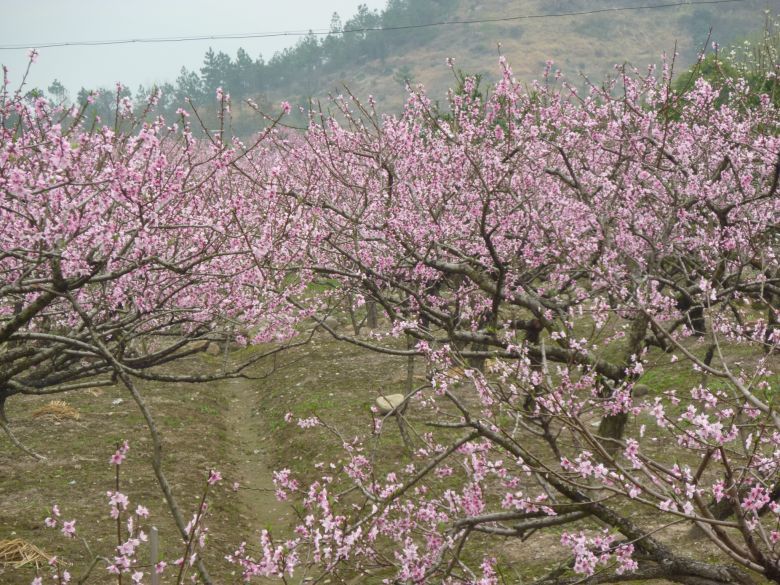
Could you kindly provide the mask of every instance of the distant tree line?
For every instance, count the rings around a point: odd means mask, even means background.
[[[343,23],[337,13],[333,14],[329,34],[323,38],[311,33],[299,40],[295,46],[276,53],[270,60],[266,61],[260,56],[254,60],[241,48],[233,60],[228,54],[208,49],[199,75],[183,68],[176,84],[177,91],[193,96],[203,95],[210,96],[219,86],[239,98],[253,96],[282,88],[306,96],[316,93],[323,75],[335,73],[370,60],[382,60],[403,46],[424,44],[431,34],[415,29],[379,31],[363,30],[381,28],[390,29],[434,21],[450,16],[457,5],[458,0],[389,0],[384,11],[372,10],[362,3],[353,17]]]
[[[69,96],[57,79],[43,93],[55,101],[93,102],[86,114],[94,120],[97,116],[105,123],[114,120],[118,99],[128,98],[143,108],[152,91],[160,90],[160,98],[155,111],[171,119],[188,98],[202,112],[208,124],[213,123],[217,87],[230,94],[235,105],[249,98],[269,110],[268,96],[283,96],[291,102],[305,105],[311,96],[322,94],[334,77],[343,72],[345,77],[367,62],[384,60],[409,48],[424,45],[436,37],[435,29],[406,27],[452,19],[460,0],[388,0],[384,10],[373,10],[363,3],[351,18],[343,22],[337,12],[332,15],[329,34],[322,36],[310,32],[293,46],[278,52],[266,61],[261,54],[254,58],[241,47],[234,56],[209,48],[198,71],[182,67],[176,80],[153,87],[139,86],[135,92],[123,87],[117,96],[116,88],[81,89],[76,96]],[[712,81],[719,76],[739,74],[772,86],[763,88],[776,95],[774,84],[767,81],[764,70],[774,68],[777,62],[777,25],[768,18],[766,31],[749,45],[739,45],[736,53],[722,52],[712,56],[680,76],[676,88],[681,92],[697,77],[702,76]],[[728,17],[709,8],[696,8],[679,15],[679,21],[702,50],[706,49],[711,25]],[[610,19],[596,14],[583,17],[578,29],[580,35],[609,37]],[[241,135],[258,130],[262,118],[234,113],[232,130]],[[548,0],[536,6],[543,15],[571,11],[575,8],[563,0]],[[401,65],[394,73],[394,79],[402,84],[415,78],[409,65]],[[587,10],[600,10],[614,6],[614,0],[591,0]],[[645,6],[644,0],[624,0],[621,7]],[[738,34],[727,26],[718,26],[730,36]]]
[[[148,88],[140,86],[134,95],[127,87],[120,90],[120,97],[131,97],[135,103],[145,103],[148,95],[157,88],[162,91],[157,111],[169,117],[189,98],[196,105],[212,104],[217,88],[222,88],[235,101],[250,98],[261,103],[268,94],[283,90],[290,98],[303,102],[320,90],[324,77],[376,59],[382,60],[406,46],[424,44],[431,38],[430,29],[403,29],[378,32],[364,29],[387,28],[391,29],[440,20],[452,16],[459,0],[389,0],[384,10],[371,10],[364,3],[359,6],[356,14],[343,23],[337,12],[332,15],[329,35],[319,36],[311,32],[293,46],[276,53],[267,61],[260,54],[256,59],[241,47],[234,56],[211,48],[205,53],[202,66],[196,71],[182,67],[176,82]],[[115,88],[95,90],[82,88],[73,101],[83,104],[92,93],[91,116],[99,116],[104,122],[113,119],[118,95]],[[56,79],[45,94],[56,101],[65,101],[68,96],[61,83]]]

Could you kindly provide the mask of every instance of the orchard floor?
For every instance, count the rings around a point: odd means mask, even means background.
[[[337,425],[370,423],[369,409],[379,391],[402,390],[401,361],[368,355],[322,336],[304,348],[257,366],[250,374],[257,379],[230,379],[206,384],[142,383],[140,387],[160,429],[164,444],[164,470],[187,520],[197,507],[210,468],[219,470],[225,478],[209,495],[208,544],[203,555],[215,583],[241,583],[238,570],[223,559],[245,540],[250,551],[260,529],[284,534],[296,517],[292,508],[275,497],[272,470],[287,467],[298,471],[309,469],[313,459],[328,461],[331,443],[302,435],[300,429],[283,421],[287,412],[303,417],[317,413]],[[121,469],[120,490],[130,497],[130,510],[141,504],[152,512],[144,527],[157,526],[160,536],[161,558],[169,561],[182,555],[183,547],[159,489],[151,465],[151,442],[144,419],[127,391],[117,385],[45,397],[17,396],[5,405],[12,431],[25,446],[46,458],[39,462],[19,451],[0,431],[0,540],[22,539],[63,560],[76,583],[96,556],[112,557],[116,540],[116,522],[110,518],[106,492],[115,488],[114,469],[108,461],[118,444],[127,439],[131,448]],[[63,520],[76,519],[77,539],[65,539],[59,531],[43,526],[53,504],[59,504]],[[0,564],[0,584],[29,584],[37,573],[33,563],[18,569]],[[78,413],[78,419],[34,415],[52,400],[63,400]],[[178,366],[180,372],[220,367],[223,357],[204,355]],[[116,583],[116,578],[108,576],[101,562],[92,572],[87,583]],[[228,354],[233,363],[257,350],[248,349]],[[169,568],[161,582],[175,582],[176,573]],[[148,562],[147,548],[143,545],[138,565]],[[38,571],[49,582],[49,569],[43,564]]]
[[[273,492],[273,469],[288,468],[302,477],[314,477],[313,464],[339,458],[339,439],[322,427],[306,431],[284,421],[287,412],[300,419],[315,414],[349,437],[371,425],[370,408],[379,393],[403,392],[406,384],[406,359],[372,353],[318,334],[311,343],[252,369],[253,379],[234,379],[200,385],[144,383],[142,391],[159,425],[164,441],[164,469],[187,518],[198,505],[209,469],[219,469],[225,478],[213,491],[208,519],[209,539],[203,556],[215,583],[241,583],[237,569],[223,560],[243,540],[251,551],[260,529],[284,535],[298,514],[288,504],[278,502]],[[149,454],[151,443],[143,418],[127,392],[116,386],[51,397],[19,397],[8,402],[7,409],[14,432],[24,444],[47,458],[37,462],[12,446],[5,435],[0,434],[0,540],[22,538],[68,563],[76,583],[95,555],[111,556],[116,542],[116,524],[108,515],[106,491],[114,489],[113,469],[108,463],[117,443],[127,439],[132,447],[121,470],[120,489],[130,497],[132,510],[141,503],[152,511],[148,525],[158,526],[163,559],[170,560],[180,557],[183,549],[154,477]],[[558,535],[552,532],[521,543],[511,540],[491,544],[493,552],[512,564],[507,583],[528,583],[551,567],[560,552]],[[406,457],[397,427],[388,426],[375,447],[387,465]],[[686,529],[671,527],[663,539],[676,548],[708,556],[712,551],[703,542],[690,540]],[[56,530],[43,527],[53,503],[58,503],[64,520],[76,519],[77,539],[67,540]],[[53,399],[64,400],[79,412],[79,420],[35,417],[33,412]],[[0,584],[28,585],[36,573],[30,564],[22,569],[0,568]],[[380,583],[381,575],[335,575],[318,583]],[[220,367],[223,357],[204,355],[178,366],[182,370]],[[98,564],[87,583],[117,583]],[[233,363],[257,350],[247,349],[229,354]],[[311,575],[298,575],[290,583],[313,582]],[[175,573],[169,569],[161,582],[175,583]],[[139,557],[142,564],[149,557],[145,545]],[[417,384],[424,374],[418,363],[415,375]]]
[[[131,397],[118,386],[51,397],[21,397],[8,403],[8,415],[14,432],[24,444],[47,459],[37,462],[11,446],[4,434],[0,441],[0,540],[21,538],[68,562],[74,578],[80,577],[95,554],[110,557],[116,541],[116,524],[109,516],[106,491],[114,489],[114,475],[108,460],[118,442],[126,439],[131,443],[127,459],[121,468],[120,490],[128,494],[133,511],[138,503],[147,506],[152,513],[146,526],[158,527],[163,559],[170,560],[182,556],[183,548],[152,471],[147,427]],[[218,469],[226,479],[213,489],[208,519],[209,541],[205,555],[216,583],[241,581],[222,559],[244,539],[252,540],[252,526],[279,526],[287,516],[274,497],[271,471],[265,460],[268,447],[256,409],[257,399],[250,380],[228,380],[204,385],[146,383],[140,387],[159,425],[164,443],[164,469],[186,519],[192,517],[210,469]],[[43,527],[43,522],[54,502],[60,506],[63,520],[76,519],[77,539],[67,540],[58,531]],[[53,399],[64,400],[79,412],[78,420],[34,416],[35,411]],[[20,569],[0,568],[0,583],[29,584],[35,573],[33,565]],[[88,583],[114,582],[99,564]],[[138,562],[148,562],[145,546]],[[204,355],[195,366],[215,359]],[[242,485],[237,492],[231,488],[234,481]],[[171,569],[165,583],[176,576]]]

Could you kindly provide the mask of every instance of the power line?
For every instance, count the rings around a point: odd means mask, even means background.
[[[21,50],[33,47],[40,48],[87,46],[184,42],[206,40],[227,40],[269,38],[289,36],[325,36],[333,34],[345,34],[375,32],[385,32],[460,25],[507,22],[525,20],[566,17],[641,10],[662,9],[684,6],[711,5],[746,2],[749,0],[684,0],[682,1],[651,5],[612,7],[598,9],[545,14],[537,14],[481,19],[454,20],[389,27],[371,27],[335,30],[318,29],[248,33],[240,33],[213,35],[202,35],[167,37],[157,37],[105,40],[56,42],[50,42],[39,44],[30,43],[7,45],[0,45],[0,50]]]

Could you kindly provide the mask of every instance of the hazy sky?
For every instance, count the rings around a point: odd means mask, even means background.
[[[0,0],[3,15],[0,21],[0,45],[24,44],[27,48],[50,42],[243,33],[320,29],[329,27],[333,12],[338,12],[343,23],[355,13],[359,4],[364,3],[371,8],[384,8],[387,0],[151,0]],[[267,39],[211,40],[185,42],[83,47],[59,47],[40,49],[40,55],[28,79],[31,86],[47,87],[56,77],[73,93],[81,87],[112,87],[115,81],[122,81],[134,91],[139,84],[150,85],[155,82],[174,81],[183,65],[192,70],[200,67],[205,52],[210,46],[233,55],[242,46],[255,59],[261,52],[266,60],[279,50],[294,44],[299,37],[280,37]],[[9,66],[12,85],[18,82],[27,64],[27,50],[0,50],[0,63]]]

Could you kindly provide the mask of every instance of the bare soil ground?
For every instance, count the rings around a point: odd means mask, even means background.
[[[33,411],[50,401],[50,397],[21,397],[8,403],[8,415],[16,435],[29,447],[47,458],[38,462],[15,449],[3,435],[0,446],[0,539],[22,538],[69,563],[74,579],[80,576],[95,554],[110,557],[116,544],[115,523],[109,516],[106,491],[114,488],[113,469],[108,463],[117,443],[127,439],[131,443],[128,457],[121,469],[120,490],[128,494],[133,510],[138,503],[150,508],[150,524],[159,528],[163,559],[179,558],[184,550],[151,468],[149,432],[131,397],[117,386],[59,396],[79,412],[79,420],[32,417]],[[246,486],[271,488],[270,472],[251,475],[261,460],[256,456],[252,465],[239,453],[250,443],[244,418],[249,416],[249,410],[236,406],[247,397],[227,381],[208,385],[146,384],[141,387],[164,438],[164,469],[186,518],[195,511],[209,469],[220,469],[226,479],[214,489],[208,523],[210,535],[205,557],[218,583],[231,582],[231,569],[222,560],[242,539],[252,537],[249,527],[257,522],[256,508],[271,498],[269,491],[252,491],[253,498],[246,497],[250,490],[232,492],[231,484],[246,479]],[[77,539],[67,540],[56,530],[45,528],[43,522],[55,502],[60,506],[63,520],[76,519]],[[30,584],[36,568],[29,566],[20,569],[0,568],[0,583]],[[99,564],[88,582],[92,583],[113,582]]]
[[[261,364],[251,372],[255,379],[236,379],[201,385],[147,383],[141,387],[163,433],[165,453],[164,468],[187,517],[194,511],[209,469],[219,469],[225,478],[210,498],[209,541],[204,557],[216,583],[240,583],[240,575],[222,559],[242,541],[255,542],[258,531],[264,528],[275,534],[285,534],[296,517],[296,510],[274,498],[272,469],[289,468],[303,480],[315,478],[314,464],[339,458],[340,439],[323,427],[304,432],[284,420],[287,413],[303,418],[316,414],[347,437],[365,433],[371,422],[370,408],[379,394],[403,393],[406,383],[406,359],[371,353],[320,334],[308,345],[282,355],[277,361]],[[26,445],[48,458],[40,463],[24,455],[0,435],[0,539],[22,538],[71,563],[71,571],[77,579],[95,554],[110,556],[116,543],[115,525],[109,517],[105,492],[113,487],[113,470],[107,461],[119,441],[129,439],[132,448],[122,470],[121,484],[133,503],[150,507],[151,523],[160,529],[163,558],[170,559],[181,557],[182,546],[154,478],[149,455],[150,441],[145,423],[129,395],[117,386],[59,396],[80,413],[80,419],[54,420],[32,414],[52,397],[21,397],[8,403],[8,414],[15,432]],[[510,565],[509,583],[529,582],[559,560],[558,534],[551,532],[521,543],[514,539],[492,544],[494,552]],[[397,427],[389,424],[373,446],[388,467],[407,458]],[[693,555],[707,557],[714,552],[701,541],[693,541],[682,526],[668,528],[660,535],[664,541]],[[77,518],[78,540],[65,540],[57,531],[42,527],[52,504],[59,503],[64,519]],[[0,584],[29,584],[36,572],[30,565],[22,569],[0,568]],[[676,369],[670,366],[662,379],[648,379],[656,392],[684,383]],[[330,583],[370,583],[380,581],[382,576],[334,576]],[[218,367],[222,358],[204,355],[181,367]],[[99,565],[89,583],[114,583]],[[237,360],[256,350],[251,348],[232,353],[230,359]],[[413,409],[408,413],[412,423],[421,423]],[[637,518],[650,517],[651,512],[637,509]],[[415,374],[418,381],[424,373],[418,363]],[[241,484],[237,492],[231,488],[234,482]]]
[[[240,583],[240,575],[222,559],[244,540],[250,547],[263,527],[275,534],[286,531],[296,516],[290,506],[275,499],[272,470],[287,467],[311,472],[313,460],[326,460],[337,452],[331,440],[314,440],[283,420],[287,411],[302,417],[316,413],[340,427],[361,426],[370,420],[369,407],[380,392],[400,391],[404,378],[393,360],[361,352],[326,339],[279,359],[279,363],[261,365],[252,372],[256,380],[234,379],[201,385],[145,383],[140,388],[159,425],[164,442],[164,469],[185,516],[193,514],[209,470],[218,468],[225,478],[210,497],[209,540],[204,557],[216,583]],[[0,540],[21,538],[64,560],[77,581],[95,555],[111,557],[116,544],[115,523],[109,516],[106,491],[114,489],[114,475],[108,460],[119,442],[129,440],[131,449],[121,469],[121,491],[128,494],[133,510],[138,503],[151,509],[149,525],[158,527],[161,537],[161,557],[168,560],[182,556],[182,545],[154,476],[150,456],[151,442],[145,422],[129,394],[118,386],[47,397],[18,396],[7,404],[8,416],[15,434],[25,445],[46,458],[38,462],[12,446],[5,435],[0,436]],[[42,523],[56,502],[66,520],[75,518],[78,538],[69,540]],[[20,569],[0,566],[0,584],[29,584],[37,572],[32,564]],[[63,400],[79,414],[78,420],[33,415],[53,399]],[[178,367],[185,369],[219,366],[222,358],[204,355]],[[99,565],[89,578],[89,583],[115,583]],[[234,481],[241,486],[234,492]],[[49,574],[44,566],[39,573]]]

